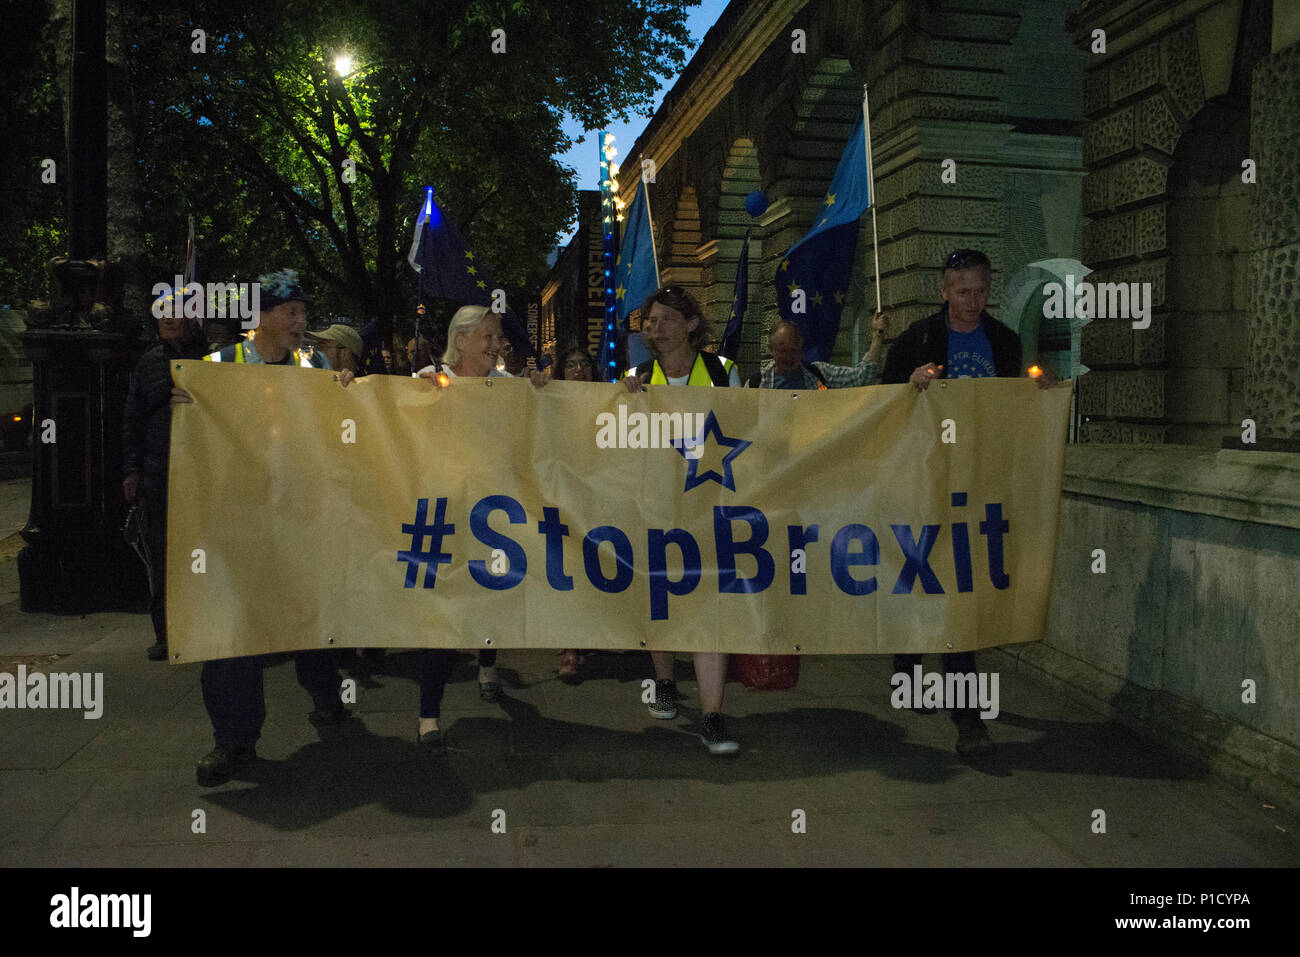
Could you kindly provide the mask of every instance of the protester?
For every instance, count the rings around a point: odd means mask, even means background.
[[[236,344],[243,339],[243,332],[240,319],[235,316],[224,318],[215,318],[210,316],[205,320],[203,331],[207,337],[207,353],[216,352],[228,346]]]
[[[586,351],[574,346],[561,352],[556,362],[553,378],[559,380],[591,382],[595,380],[595,370],[594,363]],[[561,653],[561,662],[557,673],[562,681],[567,684],[574,685],[582,682],[578,670],[582,660],[580,649],[564,649]]]
[[[893,343],[886,359],[883,381],[887,384],[910,382],[918,391],[924,391],[935,378],[998,377],[1022,377],[1022,345],[1017,334],[985,311],[989,295],[991,267],[988,257],[975,249],[956,250],[945,260],[940,289],[944,305],[937,313],[913,323]],[[959,731],[955,750],[963,756],[985,756],[996,751],[976,707],[952,710],[951,716]],[[942,666],[947,674],[977,673],[974,652],[944,653]],[[923,658],[920,654],[895,654],[893,671],[910,675]],[[1050,387],[1056,380],[1047,374],[1038,380],[1040,387]]]
[[[331,368],[338,371],[349,370],[356,376],[362,375],[362,357],[364,353],[364,347],[361,335],[347,324],[334,324],[319,333],[306,333],[304,339],[315,344],[316,351],[324,354]]]
[[[441,367],[431,364],[419,369],[417,374],[437,387],[456,378],[481,377],[512,377],[497,367],[505,341],[502,331],[500,317],[483,306],[462,306],[453,316],[447,332],[447,346],[443,354]],[[442,747],[443,738],[439,723],[441,702],[456,655],[454,649],[431,649],[421,650],[420,711],[417,737],[421,744],[435,749]],[[493,650],[480,650],[478,680],[481,699],[490,704],[502,699],[502,686],[495,666],[497,652]],[[535,386],[544,385],[546,380],[542,374],[534,373],[531,380]]]
[[[686,291],[678,287],[668,286],[658,290],[648,298],[643,308],[642,339],[654,358],[628,371],[626,379],[629,391],[636,392],[647,386],[672,385],[739,387],[741,383],[737,368],[732,360],[702,351],[709,337],[707,323],[697,303]],[[727,671],[726,653],[695,652],[694,663],[703,717],[700,736],[712,754],[727,754],[739,751],[739,744],[727,737],[722,709]],[[651,655],[656,678],[654,701],[648,706],[653,717],[671,721],[677,714],[677,691],[674,679],[674,653],[654,651]]]
[[[866,386],[879,383],[881,378],[880,355],[883,339],[888,329],[888,319],[882,314],[876,314],[873,319],[873,334],[870,347],[856,366],[836,366],[826,362],[803,363],[803,336],[797,325],[786,320],[779,321],[773,328],[769,338],[772,358],[761,365],[745,384],[749,387],[801,391]]]
[[[165,573],[166,518],[171,412],[171,362],[176,359],[200,359],[207,353],[202,329],[180,315],[184,296],[197,294],[192,290],[170,289],[155,301],[153,310],[156,320],[157,341],[140,357],[131,376],[125,408],[123,438],[123,492],[128,505],[142,505],[146,519],[145,535],[150,559],[151,615],[156,641],[146,652],[149,660],[165,660],[167,655],[165,600]]]
[[[263,681],[264,655],[207,661],[203,664],[201,680],[204,702],[213,725],[215,748],[199,762],[196,772],[199,785],[211,786],[226,781],[256,757],[255,745],[265,720]],[[259,321],[250,338],[206,357],[208,361],[295,366],[330,369],[328,361],[318,350],[308,356],[301,350],[309,301],[292,269],[259,277],[261,300]],[[350,715],[341,701],[337,654],[331,650],[298,651],[295,655],[297,681],[314,699],[309,720],[318,727],[341,723]],[[172,388],[172,404],[191,403],[193,399],[183,388]],[[340,380],[345,386],[354,379],[351,371],[341,371]]]
[[[429,366],[432,362],[432,355],[430,341],[422,336],[417,339],[413,338],[407,341],[405,348],[408,363],[412,372]]]

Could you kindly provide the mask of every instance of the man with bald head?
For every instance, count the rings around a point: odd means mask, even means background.
[[[876,314],[873,320],[873,335],[870,347],[857,366],[836,366],[826,362],[803,363],[803,335],[796,324],[783,319],[773,327],[769,339],[772,357],[745,383],[749,387],[802,391],[865,386],[879,383],[881,377],[880,354],[884,335],[888,328],[888,319],[882,314]]]

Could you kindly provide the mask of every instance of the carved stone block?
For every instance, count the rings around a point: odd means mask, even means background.
[[[1083,134],[1082,145],[1082,153],[1084,165],[1091,167],[1108,158],[1130,149],[1134,142],[1134,131],[1135,111],[1133,107],[1126,107],[1107,116],[1089,123]]]
[[[1160,77],[1174,106],[1181,115],[1180,119],[1187,123],[1205,103],[1204,89],[1199,57],[1199,47],[1194,22],[1189,22],[1186,26],[1162,38],[1159,51]]]
[[[1095,320],[1083,326],[1080,336],[1080,361],[1089,368],[1098,369],[1117,366],[1130,366],[1133,362],[1133,331],[1127,322],[1120,320]]]
[[[1168,155],[1172,156],[1184,129],[1170,108],[1165,96],[1157,94],[1149,97],[1136,105],[1135,145],[1139,148],[1153,147]]]
[[[1165,371],[1136,370],[1136,371],[1108,373],[1107,378],[1107,410],[1110,415],[1119,417],[1157,419],[1165,417]]]
[[[1166,191],[1168,166],[1145,156],[1139,156],[1122,161],[1109,168],[1110,184],[1110,203],[1114,209],[1142,200],[1163,196]]]

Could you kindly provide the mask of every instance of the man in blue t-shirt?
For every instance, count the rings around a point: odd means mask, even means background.
[[[923,392],[935,378],[998,377],[1022,377],[1022,345],[1016,332],[986,313],[992,269],[988,257],[977,250],[956,250],[945,261],[940,290],[945,305],[935,314],[912,323],[889,349],[882,378],[884,384],[909,382]],[[966,757],[992,754],[995,749],[976,708],[954,710],[951,715],[958,728],[957,752]],[[943,654],[944,672],[963,674],[977,672],[973,652]],[[894,655],[894,671],[911,675],[922,655]],[[1046,375],[1038,381],[1044,387],[1055,382]]]

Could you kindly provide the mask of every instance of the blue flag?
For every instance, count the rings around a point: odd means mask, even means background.
[[[449,299],[461,305],[490,305],[492,286],[449,217],[445,216],[435,202],[429,189],[417,221],[414,238],[408,257],[409,264],[420,275],[419,294],[421,299]]]
[[[616,336],[626,331],[626,320],[629,313],[641,307],[646,299],[659,288],[659,278],[648,206],[647,188],[643,178],[627,214],[627,225],[623,237],[615,271],[614,283],[616,304]]]
[[[802,330],[804,341],[804,360],[808,362],[828,360],[833,352],[856,250],[859,217],[871,206],[868,169],[869,153],[865,140],[863,122],[859,121],[850,137],[825,198],[807,235],[783,256],[775,277],[778,307],[782,318],[794,323]]]
[[[418,217],[408,262],[419,275],[419,299],[446,299],[461,305],[492,306],[492,292],[496,288],[459,233],[451,219],[443,213],[433,200],[432,188],[427,188],[425,201]],[[536,354],[525,329],[513,312],[508,309],[502,317],[503,330],[517,354],[524,358]]]
[[[732,308],[724,333],[721,349],[722,356],[734,359],[739,355],[741,332],[747,307],[749,244],[751,231],[747,230],[738,265],[734,287]]]

